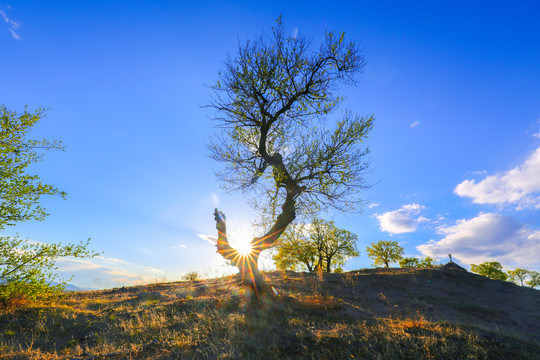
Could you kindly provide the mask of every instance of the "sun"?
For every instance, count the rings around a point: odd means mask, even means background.
[[[249,255],[252,251],[251,241],[247,239],[247,240],[240,241],[237,245],[237,248],[236,248],[241,255],[245,256]]]
[[[237,250],[239,255],[244,256],[250,255],[252,252],[251,240],[254,236],[252,226],[246,221],[241,221],[235,222],[230,220],[228,226],[228,236],[230,244],[233,248]]]

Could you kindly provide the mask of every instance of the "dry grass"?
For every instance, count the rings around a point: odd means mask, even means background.
[[[23,309],[4,311],[0,316],[0,359],[306,359],[532,359],[540,352],[538,311],[540,299],[537,291],[520,288],[508,283],[494,284],[469,274],[458,275],[437,269],[428,270],[364,271],[342,274],[319,275],[288,272],[267,274],[268,280],[280,295],[266,298],[259,304],[251,304],[248,296],[236,287],[232,277],[208,280],[158,284],[101,291],[74,293],[57,304],[27,307]],[[521,320],[521,312],[529,314],[529,321]],[[509,293],[515,301],[511,304],[506,300]],[[491,295],[489,302],[483,298],[485,292]],[[512,306],[519,302],[521,311]]]

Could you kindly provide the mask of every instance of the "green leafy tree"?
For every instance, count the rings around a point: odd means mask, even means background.
[[[535,271],[530,271],[529,274],[530,280],[526,282],[531,288],[535,288],[536,286],[540,286],[540,273]]]
[[[310,272],[314,272],[317,267],[322,261],[321,250],[320,244],[314,243],[312,238],[308,235],[306,228],[306,224],[301,223],[296,225],[290,225],[280,238],[278,246],[276,246],[276,253],[272,256],[277,269],[282,270],[292,270],[297,271],[306,269]]]
[[[525,269],[517,268],[514,270],[507,270],[508,280],[517,284],[518,284],[518,281],[522,287],[523,286],[526,279],[530,272]]]
[[[360,253],[356,245],[357,239],[357,235],[346,230],[333,227],[330,236],[325,240],[323,248],[323,256],[326,267],[326,272],[331,272],[332,268],[339,269],[346,263],[349,258],[359,256]]]
[[[27,173],[29,165],[42,160],[44,151],[54,149],[63,149],[60,142],[55,141],[26,139],[28,132],[44,115],[43,109],[31,113],[26,110],[20,114],[8,110],[2,104],[0,111],[0,230],[21,221],[34,220],[42,220],[48,215],[39,204],[40,197],[44,195],[57,195],[65,197],[65,193],[53,186],[42,182],[38,175],[31,175]],[[57,286],[52,284],[58,277],[55,273],[55,259],[68,256],[79,257],[90,257],[98,254],[87,250],[88,242],[75,245],[44,244],[18,238],[0,237],[0,301],[5,303],[15,298],[23,297],[27,300],[32,300],[61,292],[66,282],[60,281]]]
[[[193,281],[201,279],[200,273],[196,271],[192,271],[187,273],[182,276],[182,279],[186,281]]]
[[[404,252],[404,249],[395,241],[385,241],[381,240],[376,243],[372,243],[371,246],[366,248],[366,251],[369,257],[373,260],[375,265],[385,265],[386,268],[388,268],[390,263],[393,263],[401,260]]]
[[[431,257],[427,256],[426,256],[419,261],[419,263],[418,267],[425,268],[431,268],[435,267],[437,260]]]
[[[276,252],[273,257],[277,268],[284,270],[290,269],[295,270],[304,269],[313,272],[320,268],[322,270],[326,272],[331,272],[332,268],[339,269],[351,257],[358,256],[359,252],[356,246],[357,236],[349,231],[337,228],[332,221],[327,221],[320,219],[315,219],[309,224],[301,224],[289,227],[282,236],[279,243],[276,248]]]
[[[29,140],[25,138],[30,130],[44,115],[43,109],[31,113],[26,110],[21,114],[7,110],[3,104],[0,108],[0,124],[1,128],[0,137],[0,231],[7,225],[12,225],[18,222],[29,220],[43,220],[47,215],[46,211],[37,203],[42,195],[60,195],[64,198],[65,194],[53,186],[42,182],[38,175],[31,175],[26,172],[29,165],[42,160],[44,150],[63,149],[60,142],[44,140]]]
[[[57,295],[64,290],[67,281],[58,278],[55,263],[58,258],[65,257],[92,257],[98,255],[98,253],[87,250],[90,239],[85,243],[63,245],[59,244],[48,244],[32,242],[25,239],[4,237],[0,237],[0,299],[4,304],[13,299],[22,298],[27,301],[32,301]]]
[[[419,265],[419,261],[417,258],[413,257],[408,257],[401,259],[399,262],[399,264],[401,268],[410,267],[418,267]]]
[[[471,264],[471,271],[480,275],[487,277],[491,279],[500,280],[507,280],[508,275],[503,271],[502,265],[498,262],[485,262],[479,265]]]
[[[314,213],[330,208],[346,211],[357,209],[361,202],[358,192],[366,187],[363,176],[368,164],[363,160],[368,151],[362,144],[372,127],[372,117],[362,118],[345,111],[334,123],[325,120],[336,112],[344,98],[336,92],[344,84],[356,84],[355,75],[363,70],[364,59],[354,43],[345,41],[344,33],[328,32],[318,50],[312,49],[310,41],[300,34],[293,38],[285,35],[280,18],[270,34],[264,34],[239,47],[237,56],[226,60],[218,82],[211,88],[213,92],[209,107],[216,110],[215,124],[220,130],[209,145],[212,158],[224,164],[224,169],[216,174],[227,190],[239,190],[253,196],[249,202],[259,214],[263,235],[251,241],[252,251],[247,258],[229,245],[226,234],[225,215],[216,209],[214,216],[218,233],[217,251],[232,264],[239,268],[242,282],[258,291],[264,283],[258,269],[258,259],[261,252],[274,246],[282,234],[297,216]]]

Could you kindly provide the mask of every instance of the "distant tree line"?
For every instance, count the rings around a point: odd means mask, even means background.
[[[404,249],[395,241],[387,241],[381,240],[366,248],[367,255],[374,261],[374,266],[379,266],[384,265],[387,269],[390,264],[398,262],[400,267],[429,268],[437,266],[437,260],[428,256],[423,258],[409,257],[403,257]],[[497,280],[509,281],[522,286],[529,285],[532,289],[540,285],[540,273],[536,271],[530,271],[526,269],[520,268],[504,271],[502,265],[498,262],[485,262],[479,265],[471,264],[471,272]],[[452,260],[451,253],[449,255],[451,262]]]
[[[359,252],[356,246],[357,236],[345,230],[337,228],[332,221],[327,221],[320,219],[315,219],[310,223],[302,223],[291,227],[284,233],[273,257],[277,268],[281,270],[290,270],[314,272],[320,270],[324,272],[342,271],[341,267],[350,257],[359,256]],[[374,262],[373,266],[383,266],[387,268],[392,264],[398,262],[401,268],[431,268],[439,266],[437,259],[427,256],[422,258],[412,257],[403,257],[404,249],[397,241],[388,241],[383,240],[372,243],[366,249],[366,253]],[[509,281],[522,286],[528,285],[533,288],[540,285],[540,273],[520,268],[504,271],[502,265],[498,262],[485,262],[479,265],[471,264],[471,272],[497,280]],[[450,262],[453,258],[449,253]]]
[[[431,268],[437,266],[436,264],[437,260],[428,256],[419,259],[415,257],[403,257],[404,249],[395,241],[388,241],[382,240],[375,243],[371,243],[371,246],[367,247],[366,251],[368,255],[374,262],[374,266],[383,265],[387,268],[393,263],[398,262],[401,268],[409,267],[424,268]]]
[[[494,262],[485,262],[478,265],[474,264],[471,264],[471,271],[480,275],[485,276],[491,279],[507,281],[523,286],[527,285],[533,288],[540,285],[540,273],[536,271],[530,271],[522,268],[518,268],[511,270],[504,271],[502,265],[498,262],[492,261]]]

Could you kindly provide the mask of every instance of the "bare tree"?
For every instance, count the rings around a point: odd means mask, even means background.
[[[212,158],[224,164],[224,169],[216,174],[228,190],[238,190],[252,194],[251,203],[266,225],[264,235],[251,240],[252,251],[248,260],[242,259],[242,255],[228,244],[225,228],[225,217],[216,208],[215,217],[219,233],[218,252],[238,267],[244,283],[259,291],[261,284],[257,261],[260,252],[275,245],[283,232],[299,214],[314,213],[330,208],[345,211],[356,210],[361,203],[358,192],[367,187],[363,175],[368,165],[364,159],[369,150],[361,145],[372,127],[372,117],[363,118],[344,111],[334,125],[328,125],[325,120],[337,110],[343,99],[337,92],[341,84],[355,84],[355,75],[362,71],[365,61],[354,43],[345,41],[343,33],[327,32],[317,52],[311,49],[311,41],[300,35],[296,37],[285,37],[280,17],[270,34],[264,34],[239,47],[237,56],[226,60],[218,81],[214,86],[209,106],[217,111],[213,122],[220,129],[209,145]]]

